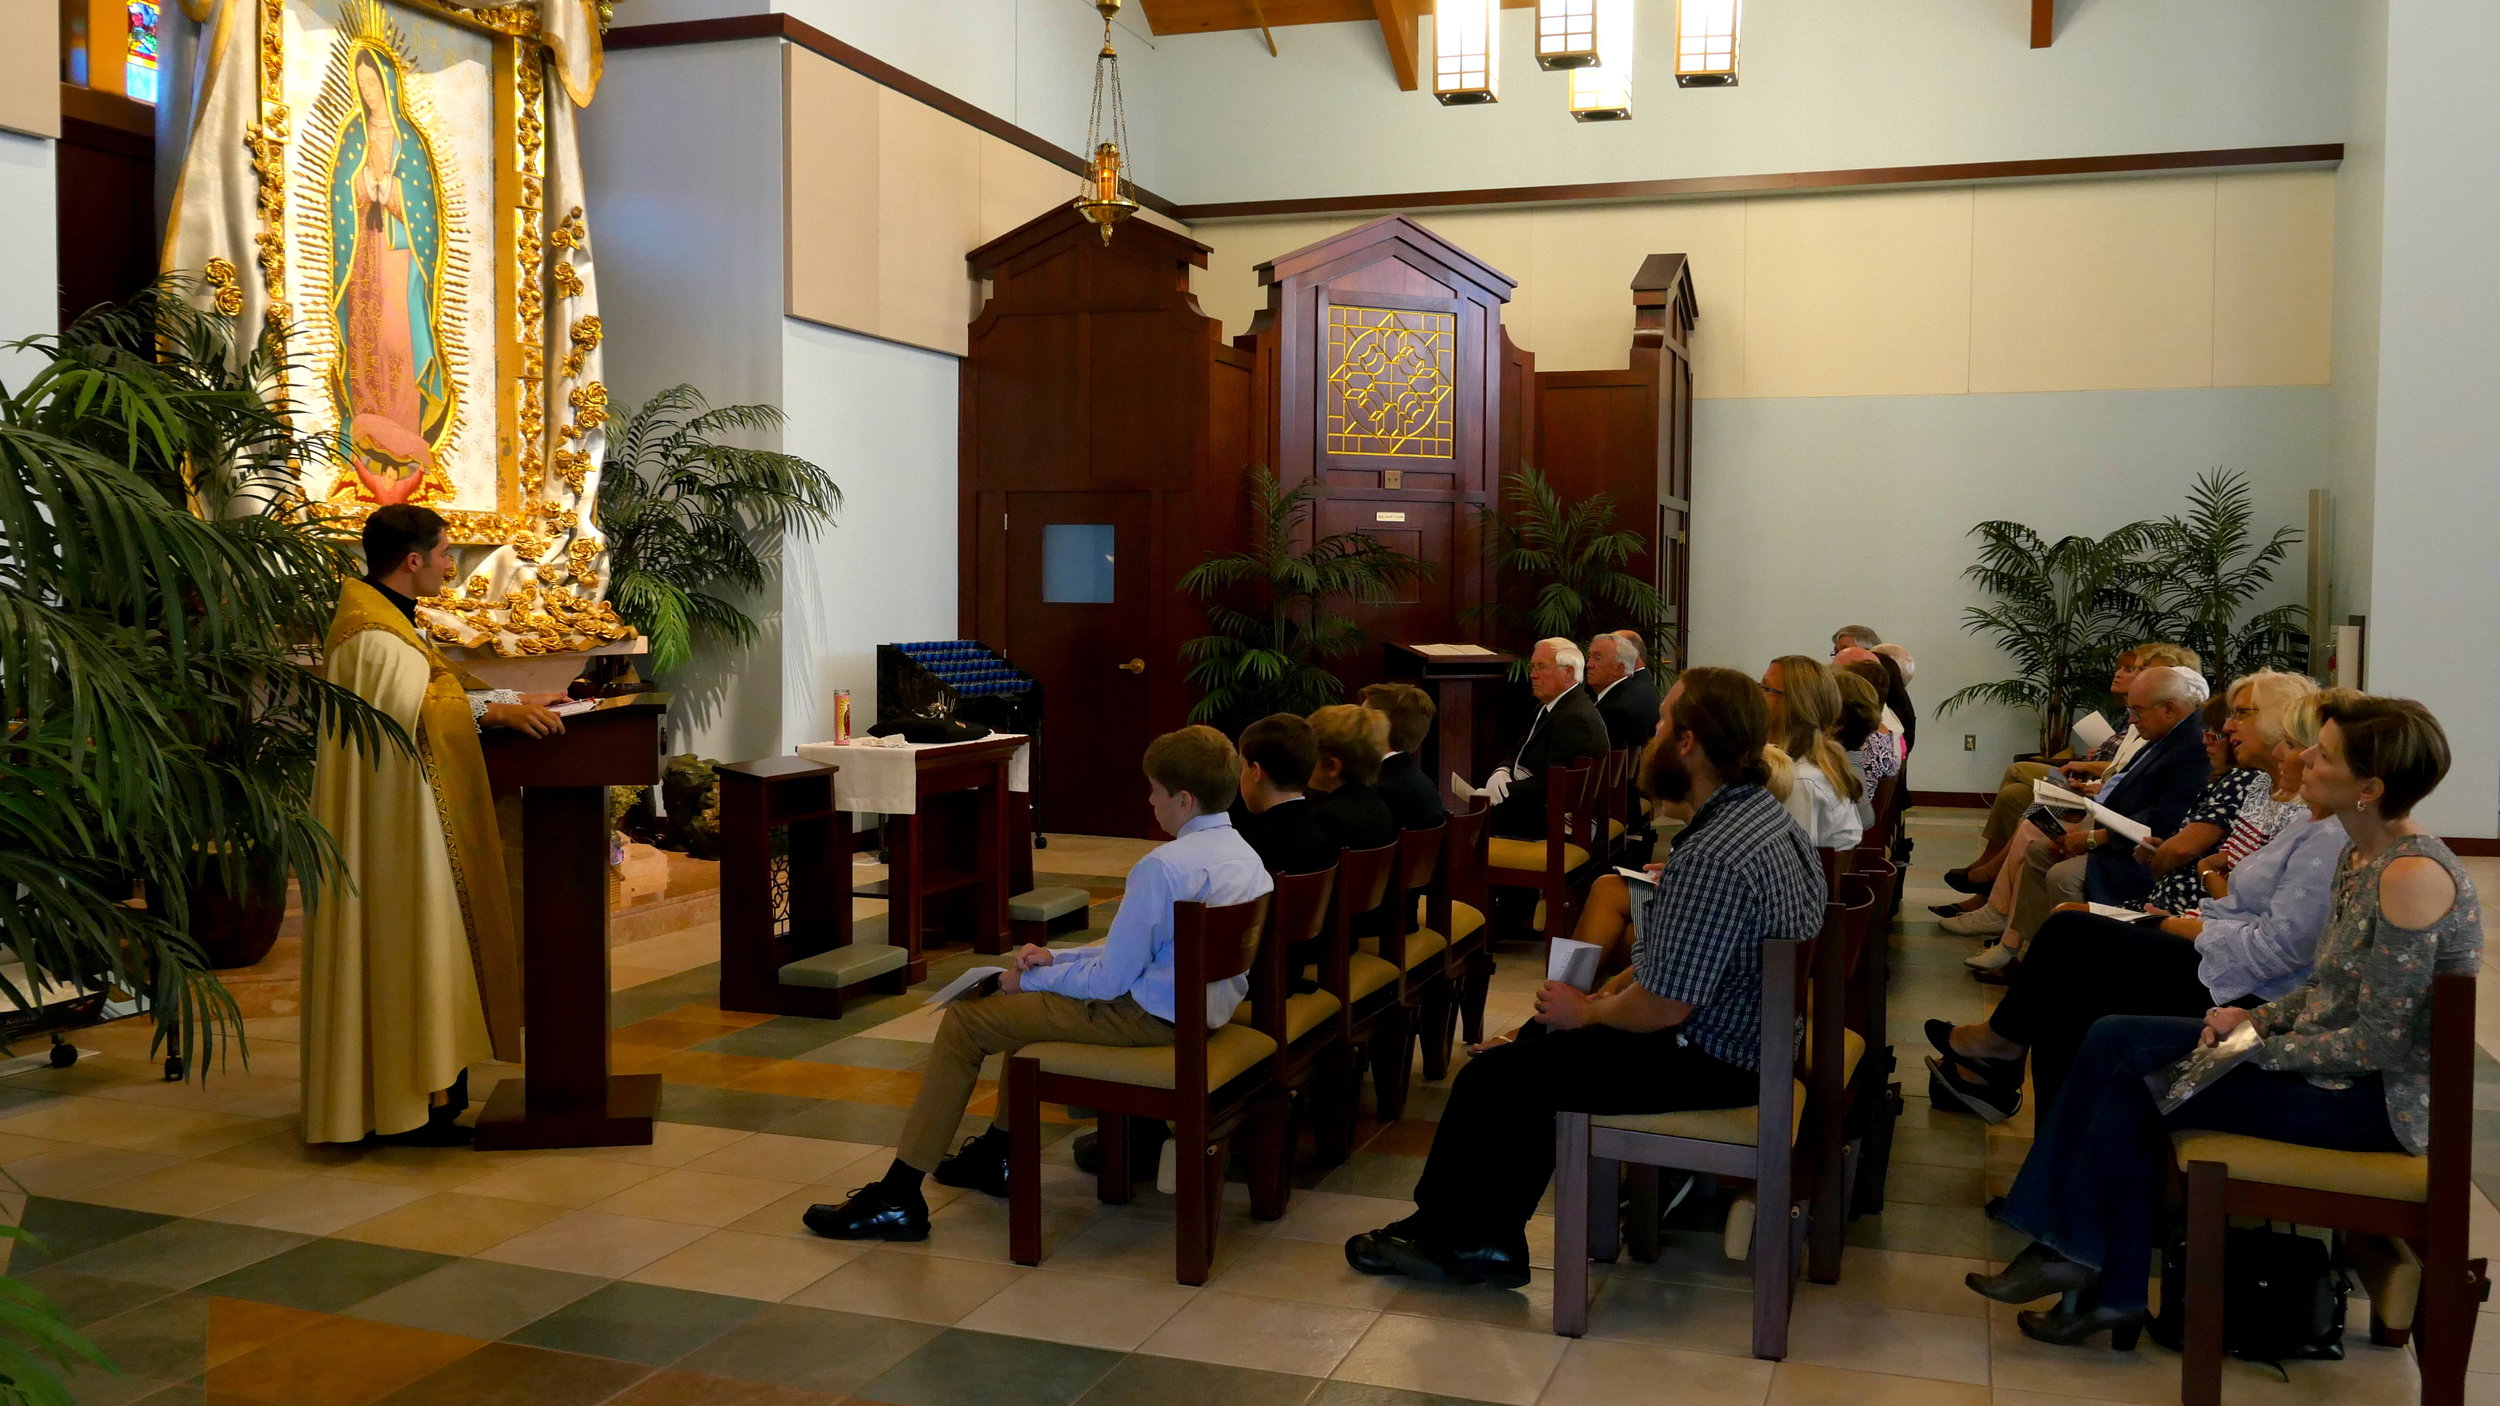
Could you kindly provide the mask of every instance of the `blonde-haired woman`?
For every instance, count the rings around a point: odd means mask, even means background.
[[[1829,849],[1855,849],[1864,832],[1855,806],[1864,786],[1848,764],[1847,755],[1833,735],[1841,720],[1840,691],[1827,664],[1809,656],[1788,654],[1772,661],[1761,680],[1769,710],[1771,738],[1795,763],[1795,781],[1784,803],[1813,846]]]

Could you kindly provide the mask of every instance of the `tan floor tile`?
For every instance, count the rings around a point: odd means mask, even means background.
[[[1587,1340],[1570,1343],[1539,1401],[1554,1406],[1644,1406],[1670,1399],[1682,1406],[1763,1406],[1776,1364],[1751,1359],[1618,1342]]]
[[[945,1325],[955,1324],[1030,1271],[1010,1264],[993,1264],[877,1249],[871,1251],[786,1299],[795,1305]]]
[[[1380,1317],[1370,1311],[1238,1296],[1209,1289],[1202,1291],[1138,1349],[1153,1355],[1316,1377],[1328,1375]]]
[[[478,1258],[608,1278],[625,1276],[704,1237],[704,1227],[586,1211],[573,1211],[533,1230],[527,1231],[481,1253]]]
[[[337,1238],[455,1256],[472,1256],[563,1214],[562,1208],[536,1203],[476,1196],[458,1192],[442,1192],[429,1195],[335,1232]]]
[[[886,1246],[893,1252],[1003,1264],[1008,1263],[1008,1209],[1006,1203],[977,1192],[956,1191],[954,1197],[941,1205],[935,1193],[941,1189],[932,1184],[928,1188],[931,1207],[931,1237],[925,1241]],[[1045,1211],[1042,1218],[1044,1259],[1059,1259],[1091,1226],[1112,1223],[1106,1220]],[[1059,1264],[1052,1267],[1091,1273],[1107,1273],[1091,1264]],[[837,1191],[824,1199],[839,1201],[844,1198]],[[1164,1278],[1170,1274],[1168,1260]]]
[[[1988,1301],[1971,1291],[1963,1280],[1967,1273],[1989,1271],[1985,1261],[1850,1246],[1845,1255],[1841,1280],[1832,1286],[1805,1282],[1799,1288],[1800,1301],[1826,1299],[1974,1318],[1987,1318]]]
[[[2128,1406],[2128,1403],[2113,1402],[2098,1398],[2087,1398],[1997,1387],[1991,1390],[1990,1397],[1991,1406]],[[2476,1399],[2469,1393],[2469,1404]]]
[[[204,1161],[274,1170],[298,1170],[308,1173],[330,1171],[354,1165],[367,1152],[360,1148],[335,1144],[307,1144],[297,1132],[289,1131],[274,1134],[207,1154]]]
[[[1045,1241],[1046,1262],[1055,1269],[1074,1273],[1172,1283],[1177,1269],[1177,1233],[1169,1222],[1105,1217],[1087,1225],[1060,1245]],[[1220,1273],[1262,1237],[1227,1228],[1228,1233],[1218,1234],[1212,1269]],[[1002,1204],[998,1217],[1003,1248],[1004,1208]],[[977,1215],[977,1210],[958,1214]]]
[[[1261,1237],[1210,1279],[1207,1288],[1232,1294],[1369,1310],[1386,1309],[1406,1288],[1407,1280],[1359,1274],[1346,1265],[1341,1245],[1271,1236]]]
[[[1443,1320],[1384,1314],[1338,1365],[1333,1374],[1337,1379],[1418,1392],[1529,1406],[1545,1391],[1569,1341],[1548,1333],[1523,1332]]]
[[[73,1145],[52,1139],[16,1134],[0,1133],[0,1168],[33,1157],[62,1150]]]
[[[797,1237],[817,1238],[805,1228],[801,1218],[811,1205],[844,1199],[843,1192],[823,1186],[803,1187],[723,1228],[728,1230],[782,1238]]]
[[[529,1201],[572,1208],[587,1206],[660,1174],[658,1167],[590,1158],[540,1157],[504,1167],[462,1186],[466,1194]]]
[[[536,1152],[479,1152],[467,1147],[438,1148],[381,1146],[355,1148],[355,1158],[336,1167],[330,1174],[350,1179],[414,1188],[433,1193],[460,1189],[502,1168],[537,1159],[543,1155]]]
[[[222,1206],[303,1180],[309,1173],[268,1170],[193,1160],[112,1183],[83,1198],[95,1203],[179,1217],[200,1216]]]
[[[1555,1278],[1550,1270],[1532,1269],[1529,1284],[1512,1291],[1479,1286],[1444,1286],[1402,1279],[1391,1280],[1402,1288],[1386,1312],[1472,1323],[1530,1332],[1551,1332]],[[1595,1273],[1603,1274],[1603,1267],[1595,1267]]]
[[[71,1094],[0,1119],[0,1133],[26,1135],[85,1145],[129,1147],[131,1137],[144,1137],[159,1118],[159,1110],[125,1101]]]
[[[161,1154],[67,1143],[58,1151],[36,1155],[10,1165],[6,1171],[31,1194],[79,1199],[119,1182],[179,1165],[177,1159]]]
[[[1203,1291],[1179,1284],[1100,1278],[1037,1268],[1013,1282],[956,1325],[968,1330],[1044,1339],[1080,1346],[1125,1352],[1134,1350]]]
[[[725,1226],[800,1188],[796,1183],[678,1169],[668,1170],[593,1204],[591,1208],[612,1213],[716,1227]]]
[[[2105,1337],[2088,1346],[2068,1348],[2037,1343],[2021,1335],[2010,1309],[1989,1319],[1990,1384],[1998,1390],[2018,1390],[2150,1406],[2171,1406],[2180,1399],[2180,1357],[2145,1344],[2132,1353],[2113,1352]]]
[[[1992,1406],[1988,1386],[1925,1378],[1890,1375],[1789,1361],[1780,1364],[1773,1379],[1767,1406]]]
[[[1296,1191],[1284,1216],[1267,1228],[1270,1235],[1342,1245],[1345,1240],[1358,1233],[1374,1230],[1413,1213],[1412,1202],[1320,1191]]]
[[[676,970],[667,968],[630,966],[611,962],[610,970],[610,991],[622,991],[676,974]]]
[[[654,1142],[642,1146],[569,1149],[550,1154],[559,1157],[586,1158],[662,1167],[685,1166],[756,1136],[742,1130],[660,1121],[653,1124]]]
[[[891,1149],[863,1144],[755,1132],[685,1164],[689,1170],[814,1185],[868,1156],[880,1154],[891,1157]]]
[[[299,1180],[281,1188],[230,1203],[205,1215],[207,1219],[323,1237],[424,1198],[430,1193],[419,1188],[364,1182],[325,1174]]]
[[[1750,1355],[1752,1331],[1752,1297],[1750,1291],[1643,1278],[1621,1272],[1610,1274],[1595,1295],[1589,1319],[1589,1336],[1700,1351]]]
[[[867,1253],[869,1245],[810,1236],[799,1238],[720,1229],[624,1277],[632,1281],[708,1293],[767,1300],[786,1299]]]

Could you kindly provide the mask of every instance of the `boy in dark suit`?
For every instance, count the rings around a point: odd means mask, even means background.
[[[1438,788],[1421,765],[1418,753],[1434,721],[1436,707],[1430,695],[1415,685],[1403,683],[1379,683],[1366,686],[1361,693],[1362,706],[1388,718],[1390,750],[1382,761],[1377,787],[1401,830],[1427,828],[1442,823],[1446,813]]]
[[[1311,873],[1334,867],[1339,847],[1322,823],[1319,806],[1305,795],[1319,752],[1311,723],[1292,714],[1274,714],[1253,723],[1242,734],[1239,745],[1243,761],[1240,799],[1233,818],[1236,827],[1272,873]]]
[[[1369,850],[1395,843],[1401,827],[1375,786],[1388,742],[1388,721],[1384,715],[1359,706],[1339,704],[1321,708],[1309,717],[1320,757],[1309,781],[1309,789],[1316,794],[1321,824],[1342,849]]]

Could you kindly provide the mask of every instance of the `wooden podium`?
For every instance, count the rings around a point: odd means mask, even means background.
[[[490,779],[497,790],[519,789],[522,816],[520,930],[523,957],[525,1077],[503,1080],[494,1090],[477,1120],[476,1149],[497,1150],[649,1144],[661,1083],[659,1075],[610,1075],[606,786],[655,784],[661,776],[661,723],[669,695],[648,692],[603,700],[593,709],[567,717],[562,736],[535,740],[497,729],[482,739]]]
[[[1497,652],[1462,655],[1437,654],[1420,645],[1383,643],[1384,671],[1389,679],[1416,684],[1434,697],[1436,715],[1423,762],[1438,794],[1444,790],[1448,773],[1457,772],[1473,783],[1481,783],[1490,768],[1486,758],[1478,756],[1479,745],[1493,730],[1483,725],[1483,707],[1490,696],[1507,678],[1518,656]]]

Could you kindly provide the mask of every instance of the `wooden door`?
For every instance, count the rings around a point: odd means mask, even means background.
[[[1152,657],[1154,613],[1150,596],[1154,494],[1143,491],[1006,493],[1007,651],[1012,661],[1042,683],[1043,709],[1034,782],[1040,828],[1066,833],[1154,837],[1137,763],[1151,735],[1148,702],[1154,672],[1179,668],[1176,659]]]

